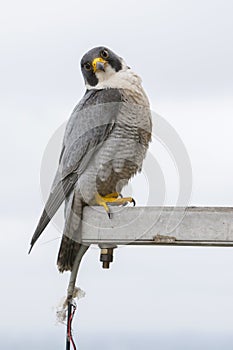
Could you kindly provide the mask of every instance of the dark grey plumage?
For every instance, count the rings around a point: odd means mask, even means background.
[[[82,59],[81,66],[87,89],[86,93],[80,102],[75,108],[68,122],[65,132],[59,165],[49,197],[42,215],[31,241],[31,248],[39,237],[64,200],[66,204],[65,209],[65,225],[61,244],[58,256],[58,267],[60,271],[71,270],[75,258],[82,242],[81,229],[82,210],[85,205],[96,205],[95,196],[96,192],[103,196],[116,191],[120,192],[122,188],[135,173],[140,170],[151,138],[151,118],[148,100],[141,86],[140,78],[125,65],[124,61],[108,49],[101,47],[90,50]],[[85,70],[85,64],[92,65],[92,69]],[[96,62],[100,62],[100,70],[96,69]]]

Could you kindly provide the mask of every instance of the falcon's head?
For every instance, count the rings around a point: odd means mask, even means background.
[[[122,58],[121,58],[108,48],[104,47],[97,47],[92,49],[85,54],[81,60],[81,68],[82,72],[85,82],[87,88],[89,89],[96,88],[98,84],[104,83],[105,86],[109,80],[109,84],[111,79],[119,72],[124,69],[128,69],[124,62]]]

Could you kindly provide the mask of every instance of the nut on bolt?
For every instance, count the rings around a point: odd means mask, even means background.
[[[113,260],[113,249],[115,248],[102,248],[101,251],[100,257],[100,261],[103,262],[102,266],[104,269],[108,269],[110,265],[110,264]]]

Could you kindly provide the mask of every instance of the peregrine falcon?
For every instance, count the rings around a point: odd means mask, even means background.
[[[47,201],[43,212],[32,238],[30,250],[60,206],[65,200],[65,224],[57,261],[59,271],[71,270],[76,256],[82,246],[81,225],[83,208],[87,205],[99,205],[103,206],[110,218],[109,204],[122,205],[133,201],[132,197],[122,198],[120,194],[121,190],[135,174],[141,170],[151,137],[152,124],[149,103],[148,99],[141,85],[141,79],[131,68],[127,66],[123,59],[106,47],[96,47],[87,52],[81,59],[81,70],[85,81],[86,91],[82,99],[74,109],[68,122],[65,131],[58,169]]]

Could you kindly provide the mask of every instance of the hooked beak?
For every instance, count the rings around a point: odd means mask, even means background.
[[[92,61],[93,70],[94,72],[99,71],[105,71],[105,65],[107,62],[103,59],[100,57],[96,58]]]

